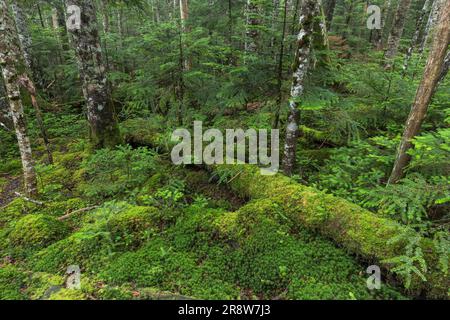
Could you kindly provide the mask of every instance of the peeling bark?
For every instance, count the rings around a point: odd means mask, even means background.
[[[83,85],[83,93],[87,106],[87,115],[90,127],[90,135],[91,143],[94,148],[113,147],[121,142],[120,135],[114,110],[109,94],[105,69],[100,43],[96,18],[96,11],[93,2],[88,0],[66,0],[66,6],[75,5],[81,9],[81,29],[70,30],[73,37],[72,43],[75,49],[79,70]]]
[[[422,80],[417,90],[415,100],[408,118],[400,145],[398,149],[397,156],[392,173],[389,179],[389,183],[397,183],[404,175],[404,170],[412,158],[406,153],[413,147],[412,140],[418,134],[425,117],[429,105],[443,71],[444,61],[446,57],[447,48],[450,41],[450,0],[445,0],[440,16],[432,47],[424,72]]]
[[[397,8],[393,23],[387,44],[387,49],[385,53],[385,68],[388,69],[392,68],[393,64],[393,60],[397,54],[399,47],[404,28],[407,15],[411,4],[411,0],[400,0]]]
[[[8,5],[6,0],[0,0],[0,64],[8,98],[11,113],[21,156],[24,176],[24,182],[26,195],[34,198],[37,194],[37,182],[30,141],[28,136],[27,129],[20,92],[18,77],[23,66],[21,50],[14,21],[8,11]]]
[[[319,14],[319,6],[317,0],[303,0],[301,15],[299,20],[300,30],[297,37],[297,50],[293,70],[294,70],[291,91],[291,95],[289,105],[289,114],[287,124],[285,145],[284,149],[283,168],[285,174],[290,175],[294,172],[296,157],[296,152],[299,128],[300,114],[299,106],[300,104],[300,99],[303,94],[305,81],[310,63],[310,58],[313,32],[314,28],[314,18]]]

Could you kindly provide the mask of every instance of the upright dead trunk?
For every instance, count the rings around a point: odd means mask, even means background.
[[[300,100],[303,94],[305,81],[310,63],[311,48],[313,39],[314,21],[319,12],[318,0],[304,0],[303,3],[299,22],[300,26],[300,30],[297,37],[297,50],[295,58],[293,70],[294,70],[291,91],[291,95],[289,105],[289,113],[286,131],[286,137],[284,150],[283,167],[284,173],[291,176],[294,171],[296,160],[296,153],[300,115]]]
[[[387,44],[387,49],[385,53],[385,68],[390,69],[393,65],[393,60],[397,54],[400,42],[403,32],[407,15],[411,4],[411,0],[400,0],[397,8],[393,23]]]
[[[259,16],[259,6],[256,0],[247,0],[246,7],[246,29],[245,50],[246,54],[252,54],[256,53],[258,48],[259,32],[259,27],[260,23]]]
[[[23,68],[22,55],[14,21],[8,11],[8,5],[6,0],[0,0],[0,65],[9,102],[10,110],[20,151],[23,169],[24,177],[25,192],[29,197],[33,197],[37,195],[37,182],[30,141],[27,133],[27,129],[19,87],[18,78]]]
[[[408,69],[410,59],[411,59],[414,49],[417,47],[421,30],[423,26],[425,18],[427,15],[430,9],[430,4],[431,0],[426,0],[422,9],[419,13],[419,14],[416,21],[416,28],[409,47],[407,53],[406,53],[403,65],[403,76],[405,76]]]
[[[89,0],[66,0],[67,7],[74,5],[80,7],[81,17],[81,22],[79,30],[75,28],[70,30],[73,37],[72,43],[75,49],[79,70],[83,85],[83,92],[87,106],[87,114],[90,127],[90,137],[93,148],[113,147],[121,142],[121,139],[113,106],[109,95],[104,62],[103,64],[102,52],[99,40],[99,36],[94,3]]]
[[[429,105],[437,85],[442,73],[445,58],[450,39],[450,0],[445,0],[439,18],[439,22],[435,33],[432,47],[424,72],[422,80],[418,88],[414,102],[406,124],[405,129],[398,151],[397,156],[392,173],[389,179],[389,183],[396,183],[403,177],[405,168],[409,163],[411,158],[407,153],[412,146],[412,140],[419,132],[427,111]]]
[[[327,29],[330,30],[330,28],[334,15],[334,13],[335,9],[337,0],[329,0],[327,4],[325,9],[326,23]]]

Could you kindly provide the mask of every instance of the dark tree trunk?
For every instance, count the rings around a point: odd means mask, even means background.
[[[116,117],[109,93],[108,88],[105,67],[103,60],[96,17],[96,11],[93,2],[89,0],[66,0],[67,6],[76,5],[81,9],[81,24],[80,29],[76,29],[70,30],[73,37],[72,43],[75,50],[78,62],[78,66],[83,85],[83,92],[87,106],[87,114],[90,127],[90,137],[93,148],[113,147],[121,143],[121,139]]]
[[[330,30],[331,25],[334,15],[334,13],[336,5],[337,0],[329,0],[327,4],[325,9],[326,21],[327,29]]]

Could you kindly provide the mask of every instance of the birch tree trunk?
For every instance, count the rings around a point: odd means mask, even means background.
[[[429,105],[443,71],[444,62],[450,39],[450,0],[445,0],[439,18],[439,22],[435,33],[432,47],[424,72],[422,80],[417,90],[415,100],[408,118],[400,145],[398,149],[397,156],[392,173],[389,179],[389,183],[397,183],[403,177],[405,168],[409,163],[411,159],[407,152],[413,146],[411,141],[419,133]]]
[[[246,7],[246,29],[245,50],[246,54],[253,54],[257,52],[258,46],[259,32],[258,28],[260,23],[259,18],[259,8],[257,0],[247,0]]]
[[[403,65],[403,76],[405,76],[408,69],[410,59],[411,59],[414,49],[417,47],[419,39],[420,33],[422,29],[425,18],[427,15],[430,9],[430,4],[431,0],[426,0],[422,9],[419,13],[419,16],[417,17],[416,24],[416,28],[409,47],[407,53],[406,53]]]
[[[73,37],[72,43],[75,49],[79,70],[83,85],[83,93],[87,106],[87,115],[90,127],[90,135],[91,143],[94,148],[113,147],[121,142],[121,139],[115,114],[108,90],[106,75],[99,38],[98,26],[96,19],[96,11],[93,2],[89,0],[66,0],[67,7],[74,5],[78,6],[81,11],[81,24],[80,29],[74,29],[70,30]]]
[[[423,52],[428,42],[430,36],[436,24],[438,19],[439,13],[443,5],[445,0],[434,0],[428,19],[423,36],[420,48],[419,53]]]
[[[287,124],[283,163],[283,169],[286,175],[292,175],[294,171],[296,160],[296,152],[298,136],[300,116],[300,100],[303,94],[305,81],[310,63],[311,48],[313,39],[314,21],[319,12],[318,0],[304,0],[299,21],[300,26],[300,30],[297,37],[297,50],[293,70],[294,70],[291,91],[291,95],[289,105],[289,114]]]
[[[403,32],[407,15],[411,4],[411,0],[400,0],[397,8],[393,23],[387,44],[387,49],[385,53],[385,68],[392,68],[393,64],[393,60],[397,54],[400,42]]]
[[[20,152],[23,167],[25,191],[26,195],[34,198],[37,194],[37,182],[30,141],[27,132],[26,122],[25,120],[18,79],[20,72],[23,68],[22,63],[22,54],[14,21],[8,11],[8,5],[6,0],[0,0],[0,64],[9,102],[10,110],[13,121]]]

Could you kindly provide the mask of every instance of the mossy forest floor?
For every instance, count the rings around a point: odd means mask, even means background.
[[[7,159],[0,168],[4,174],[0,180],[1,207],[0,212],[0,299],[175,299],[179,298],[214,299],[400,299],[404,296],[384,282],[381,290],[368,291],[366,283],[368,263],[359,260],[331,242],[309,231],[291,227],[288,218],[270,202],[248,202],[232,193],[220,179],[197,167],[173,167],[165,156],[147,149],[123,148],[117,151],[104,151],[93,156],[86,151],[86,141],[54,140],[54,145],[60,150],[54,152],[55,165],[44,165],[44,157],[38,166],[42,205],[20,197],[12,198],[13,192],[20,192],[18,180],[20,168],[17,158]],[[77,264],[81,269],[81,290],[66,289],[67,267]]]

